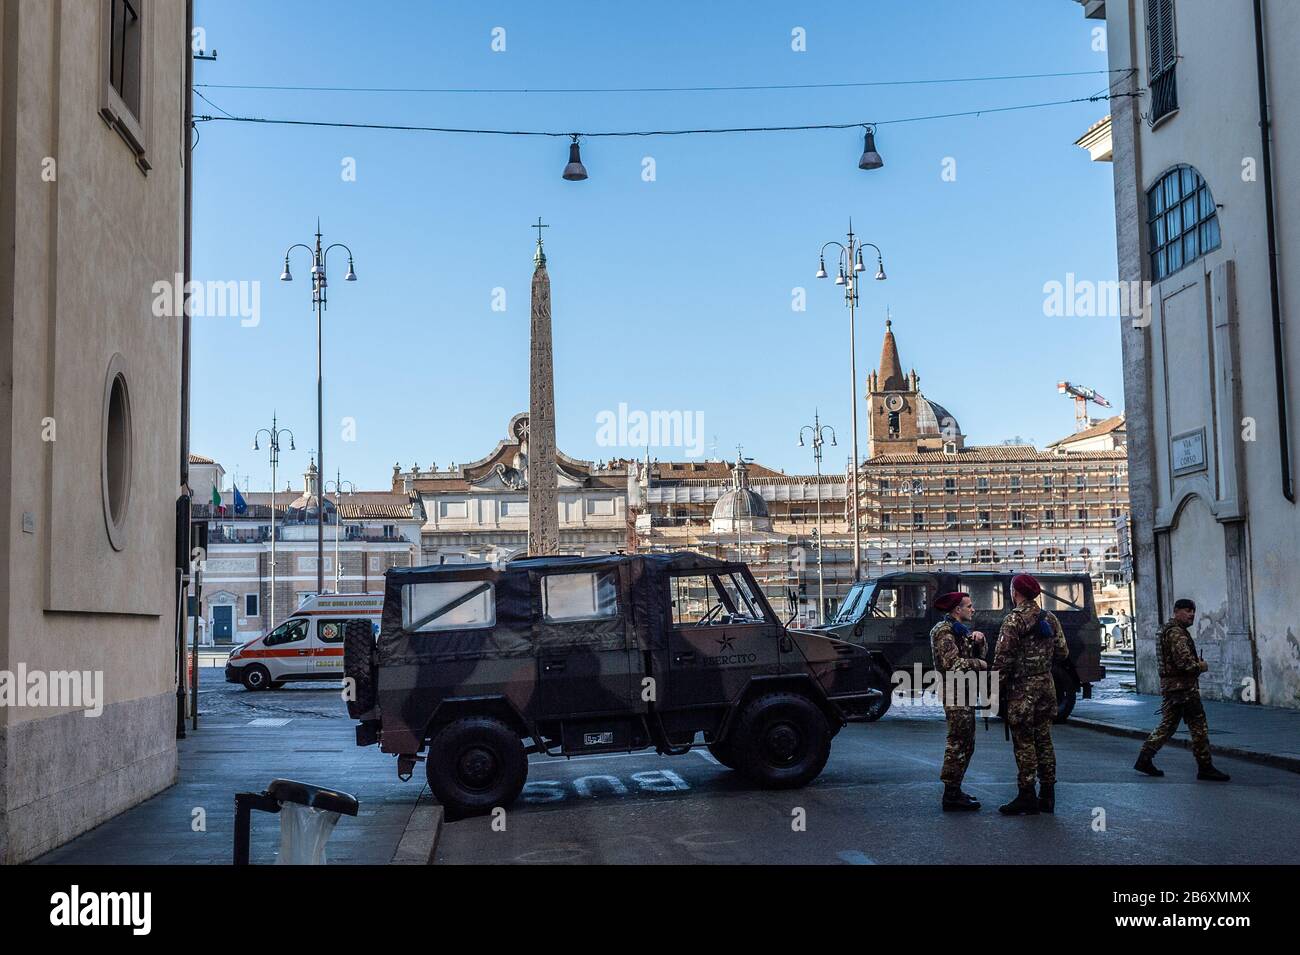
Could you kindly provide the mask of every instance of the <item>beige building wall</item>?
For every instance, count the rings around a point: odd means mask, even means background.
[[[180,327],[177,318],[153,316],[153,284],[181,272],[183,212],[185,4],[141,2],[139,100],[132,112],[108,83],[108,2],[3,0],[0,7],[0,230],[0,435],[0,670],[102,672],[103,714],[91,718],[75,707],[0,705],[0,861],[19,862],[33,858],[169,785],[176,778],[173,551],[178,480]],[[127,401],[105,400],[118,376]]]
[[[1152,280],[1146,191],[1176,165],[1192,166],[1205,179],[1216,206],[1221,245],[1153,285],[1150,322],[1125,320],[1122,337],[1137,565],[1138,688],[1156,691],[1154,631],[1177,597],[1192,597],[1200,609],[1195,636],[1211,671],[1200,682],[1206,696],[1300,707],[1300,646],[1297,642],[1295,557],[1300,533],[1300,509],[1285,494],[1280,448],[1290,443],[1289,479],[1294,482],[1298,432],[1294,380],[1284,384],[1285,426],[1279,414],[1266,225],[1267,205],[1259,120],[1254,4],[1199,0],[1173,2],[1178,110],[1149,123],[1152,101],[1146,0],[1091,0],[1083,5],[1088,16],[1105,19],[1110,68],[1137,70],[1130,80],[1116,73],[1118,92],[1143,94],[1111,102],[1117,234],[1120,281]],[[1300,194],[1293,187],[1300,166],[1300,3],[1264,0],[1264,44],[1271,131],[1284,368],[1300,368],[1300,336],[1296,332],[1296,277],[1300,275]],[[1199,464],[1195,446],[1204,434]]]

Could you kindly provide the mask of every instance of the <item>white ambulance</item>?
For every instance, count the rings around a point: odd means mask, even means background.
[[[285,682],[298,681],[342,680],[344,672],[344,625],[352,619],[365,619],[371,623],[373,633],[379,633],[384,597],[383,593],[327,594],[310,598],[286,620],[270,632],[232,650],[225,667],[226,682],[240,682],[249,690],[279,689]]]

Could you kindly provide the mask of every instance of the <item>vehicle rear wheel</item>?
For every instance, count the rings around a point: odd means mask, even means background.
[[[1053,673],[1053,679],[1056,693],[1057,711],[1053,722],[1059,724],[1067,721],[1073,710],[1076,699],[1076,687],[1073,679],[1069,674],[1056,669]]]
[[[717,741],[707,744],[708,751],[720,764],[729,769],[733,770],[737,769],[736,758],[734,751],[727,742]]]
[[[271,682],[269,671],[261,664],[250,664],[244,668],[241,674],[241,682],[248,691],[260,691],[270,688]]]
[[[820,774],[829,756],[831,735],[825,716],[817,706],[805,696],[790,691],[763,695],[747,706],[742,714],[731,741],[738,769],[766,788],[796,788],[805,785]]]
[[[452,813],[463,816],[485,813],[496,807],[509,805],[516,799],[523,787],[527,776],[527,761],[523,746],[517,734],[503,722],[492,717],[474,716],[456,720],[440,730],[430,743],[426,761],[426,772],[429,785],[437,799]]]

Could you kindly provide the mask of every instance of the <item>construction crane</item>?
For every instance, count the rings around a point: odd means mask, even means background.
[[[1090,401],[1100,407],[1108,408],[1112,407],[1111,403],[1092,388],[1074,384],[1067,381],[1059,381],[1058,386],[1058,393],[1072,397],[1075,404],[1076,432],[1082,431],[1091,425],[1091,420],[1088,414],[1087,406]]]

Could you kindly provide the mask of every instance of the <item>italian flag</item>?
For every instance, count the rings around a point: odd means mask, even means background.
[[[212,494],[210,502],[213,506],[219,509],[224,513],[224,506],[220,493],[214,483],[212,490]]]

